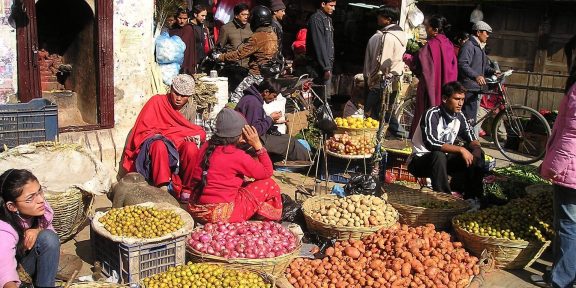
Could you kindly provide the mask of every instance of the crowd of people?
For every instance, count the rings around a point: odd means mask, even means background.
[[[281,111],[265,112],[265,105],[275,100],[282,89],[272,76],[261,74],[263,65],[274,59],[284,60],[282,53],[282,22],[286,7],[281,0],[272,0],[269,7],[256,6],[251,9],[244,3],[234,6],[234,19],[221,27],[219,37],[215,40],[204,24],[209,8],[197,4],[189,11],[180,8],[170,19],[169,33],[180,37],[186,45],[181,72],[173,80],[168,93],[151,97],[141,110],[128,137],[123,154],[122,166],[126,172],[139,172],[149,182],[187,205],[188,211],[199,222],[235,222],[257,219],[277,221],[282,217],[282,200],[280,188],[272,178],[274,155],[289,160],[310,160],[310,151],[299,141],[290,141],[290,136],[278,132],[275,125],[284,122]],[[476,118],[481,94],[486,85],[486,78],[501,72],[491,65],[484,48],[493,29],[483,21],[473,23],[470,35],[458,38],[457,47],[446,35],[450,28],[446,18],[439,15],[430,16],[425,22],[427,42],[412,59],[406,59],[407,33],[398,25],[400,14],[397,8],[383,6],[376,9],[378,29],[367,43],[363,72],[355,80],[353,100],[346,104],[345,113],[389,120],[389,131],[396,137],[411,137],[413,146],[407,169],[415,176],[430,178],[432,190],[452,194],[457,190],[467,199],[480,196],[484,167],[484,155],[478,139],[479,131],[472,126]],[[0,175],[0,218],[1,254],[0,287],[18,287],[20,281],[17,273],[18,267],[34,277],[35,287],[53,287],[59,254],[59,242],[51,223],[54,213],[43,197],[44,189],[30,170],[10,169]],[[555,186],[554,201],[556,235],[555,262],[549,279],[556,287],[565,287],[574,281],[576,265],[570,260],[576,250],[573,239],[576,232],[575,184],[574,130],[576,102],[574,43],[566,46],[570,76],[541,170],[543,176],[552,180]],[[198,72],[202,60],[208,55],[217,61],[232,61],[247,69],[247,73],[229,97],[235,108],[224,108],[216,116],[214,129],[208,137],[204,128],[197,125],[190,97],[195,93],[195,79],[190,75]],[[307,65],[304,71],[312,76],[317,84],[326,84],[331,78],[335,60],[334,29],[331,18],[337,1],[321,1],[292,47]],[[419,77],[414,120],[409,131],[404,131],[384,107],[390,107],[397,97],[405,64]],[[463,139],[464,146],[455,145],[456,138]],[[466,186],[455,187],[450,178]],[[226,48],[228,52],[221,52],[214,47]]]

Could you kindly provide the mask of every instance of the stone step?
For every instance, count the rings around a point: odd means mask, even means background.
[[[40,79],[42,83],[43,82],[57,82],[57,77],[53,75],[49,76],[41,75]]]
[[[42,91],[63,90],[61,89],[64,89],[64,85],[54,81],[47,82],[43,81],[42,83],[41,81],[41,87]]]

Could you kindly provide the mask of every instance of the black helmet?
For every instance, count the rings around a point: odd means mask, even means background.
[[[265,26],[270,26],[272,22],[272,13],[269,8],[265,6],[259,5],[254,7],[251,11],[250,16],[250,27],[252,31],[255,31],[257,28]]]

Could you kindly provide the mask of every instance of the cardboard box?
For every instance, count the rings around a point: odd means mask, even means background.
[[[294,136],[300,132],[300,130],[301,130],[308,127],[308,119],[309,111],[299,111],[301,112],[291,113],[286,113],[286,120],[288,121],[287,126],[287,133],[289,133],[289,135]]]

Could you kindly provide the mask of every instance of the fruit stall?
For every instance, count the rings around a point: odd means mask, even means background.
[[[318,195],[307,199],[301,206],[306,223],[297,229],[274,222],[252,221],[240,223],[209,223],[202,225],[197,224],[180,208],[147,204],[114,209],[96,214],[92,224],[96,240],[107,244],[94,243],[96,259],[102,262],[104,275],[111,275],[113,271],[122,271],[121,282],[148,287],[467,287],[490,265],[503,269],[519,269],[531,264],[549,246],[552,235],[551,224],[551,185],[547,183],[526,186],[525,196],[513,199],[503,206],[494,206],[478,211],[469,211],[470,205],[460,198],[433,192],[424,192],[398,184],[385,184],[380,195],[350,195],[343,197],[332,195]],[[97,256],[111,251],[116,251],[115,258]]]

